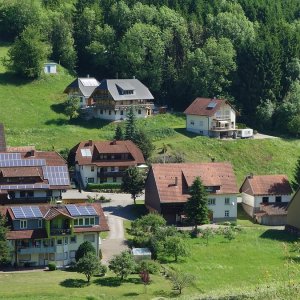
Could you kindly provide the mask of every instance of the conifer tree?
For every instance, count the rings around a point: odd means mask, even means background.
[[[122,129],[120,125],[118,124],[115,130],[115,132],[114,139],[117,140],[123,140],[124,138],[123,130]]]
[[[294,176],[294,180],[292,184],[294,189],[297,190],[300,186],[300,157],[299,157],[296,164]]]
[[[7,230],[6,223],[6,222],[3,216],[0,213],[0,265],[4,265],[8,263],[9,262],[10,254],[10,249],[7,242],[6,237]]]
[[[126,125],[125,132],[125,140],[130,140],[134,141],[135,140],[135,136],[137,131],[136,124],[136,118],[135,116],[133,107],[130,107],[130,109],[127,115]]]

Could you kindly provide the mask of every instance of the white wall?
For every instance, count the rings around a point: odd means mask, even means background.
[[[215,199],[215,205],[208,205],[208,207],[213,213],[213,217],[214,219],[219,218],[226,218],[225,215],[225,211],[229,211],[229,215],[228,218],[236,218],[237,216],[237,195],[218,195],[210,194],[212,195],[208,195],[208,199]],[[225,198],[230,198],[229,203],[230,204],[225,204]]]
[[[281,202],[289,202],[291,199],[291,195],[264,195],[269,198],[269,199],[268,203],[275,203],[275,200],[276,196],[280,196],[282,197]],[[260,204],[264,201],[261,199],[265,196],[255,196],[255,207],[260,207]]]
[[[254,196],[248,194],[243,192],[242,195],[242,202],[252,207],[254,207]]]
[[[44,73],[47,74],[56,74],[57,72],[57,65],[55,64],[44,64]]]
[[[186,130],[192,132],[199,134],[206,135],[206,136],[209,135],[210,124],[208,123],[210,122],[208,117],[202,116],[191,115],[187,115],[186,118]]]
[[[121,110],[116,110],[118,111],[105,109],[96,108],[95,113],[95,117],[106,120],[114,121],[124,119],[126,119],[128,110],[126,112],[125,108],[123,111],[123,115],[121,115]],[[138,110],[135,110],[135,114],[136,118],[144,118],[148,117],[147,113],[147,109],[143,108],[141,108],[141,114],[138,114]],[[110,115],[109,113],[110,111]]]
[[[35,190],[34,193],[34,197],[38,198],[42,198],[47,197],[47,195],[46,190]],[[60,190],[52,190],[52,197],[59,197],[60,195]],[[20,191],[15,191],[15,198],[20,198]]]

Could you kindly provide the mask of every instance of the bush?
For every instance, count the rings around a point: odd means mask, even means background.
[[[155,274],[159,273],[159,272],[161,268],[160,264],[155,261],[151,260],[143,260],[139,262],[138,263],[136,269],[136,273],[138,273],[138,274],[144,271],[148,271],[151,274]]]
[[[57,269],[57,268],[56,264],[52,262],[53,263],[49,263],[48,266],[49,271],[53,271]]]
[[[96,251],[94,247],[89,241],[86,241],[81,244],[80,245],[77,250],[75,254],[75,259],[77,263],[81,257],[82,258],[88,253],[96,254]]]
[[[110,183],[94,184],[90,183],[87,185],[87,189],[88,191],[95,190],[117,190],[121,189],[121,184],[117,183]]]

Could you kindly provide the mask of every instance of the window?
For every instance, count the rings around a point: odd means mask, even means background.
[[[26,196],[26,192],[24,191],[20,191],[20,197],[25,197]]]
[[[95,218],[90,218],[90,224],[91,226],[95,225]]]
[[[41,240],[35,240],[34,243],[34,247],[37,248],[41,248]]]
[[[68,243],[68,237],[64,237],[64,244],[67,245]]]
[[[281,203],[282,201],[282,197],[280,196],[276,196],[275,199],[276,204],[277,203]]]
[[[71,259],[75,258],[76,251],[74,250],[73,250],[69,252],[69,258]]]
[[[88,183],[94,183],[94,178],[88,178]]]
[[[123,110],[121,110],[120,113],[120,115],[123,115]]]
[[[103,110],[100,110],[100,114],[102,115],[103,114]]]
[[[262,197],[262,203],[268,203],[269,201],[269,197]]]
[[[90,219],[89,218],[85,218],[85,226],[89,226],[90,225],[90,221],[89,223]]]
[[[83,226],[83,219],[81,218],[77,220],[79,221],[78,222],[79,226]]]
[[[205,133],[203,131],[199,131],[199,134],[202,135]]]
[[[27,193],[27,197],[34,197],[34,192],[32,191],[28,191]]]
[[[230,205],[230,198],[225,198],[225,205]]]
[[[27,220],[20,220],[20,229],[26,229],[27,227]]]
[[[91,172],[94,172],[94,166],[91,166]]]
[[[74,222],[74,226],[78,226],[78,219],[75,219]]]
[[[111,167],[111,171],[114,172],[115,171],[115,167]]]
[[[117,178],[115,177],[113,177],[113,181],[114,183],[117,182]]]
[[[75,236],[71,236],[70,239],[70,243],[76,243],[77,241],[77,237]]]
[[[95,235],[93,234],[87,234],[85,235],[84,236],[84,241],[88,241],[93,243],[94,241],[95,243]]]
[[[104,177],[100,179],[100,183],[104,183],[107,182],[107,177]]]
[[[111,115],[111,110],[109,110],[109,115]]]
[[[225,217],[229,217],[229,210],[225,210]]]
[[[138,113],[139,114],[141,114],[141,110],[139,108]]]
[[[42,228],[43,224],[43,220],[42,219],[38,219],[38,228]]]
[[[215,199],[213,198],[209,198],[208,201],[208,205],[215,205]]]
[[[57,240],[57,245],[62,245],[62,239],[60,238],[58,239]]]
[[[191,125],[194,125],[194,121],[192,119],[190,122]]]
[[[53,195],[53,191],[51,190],[47,190],[46,193],[47,198],[48,197],[52,197]]]

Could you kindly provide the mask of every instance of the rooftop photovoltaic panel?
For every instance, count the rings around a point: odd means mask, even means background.
[[[49,185],[47,184],[18,184],[20,185],[15,184],[13,185],[0,185],[0,189],[5,190],[27,190],[44,189],[48,189],[49,187]]]
[[[43,174],[45,179],[47,179],[50,185],[54,185],[65,186],[70,185],[69,175],[68,168],[65,166],[44,166],[43,169]]]
[[[15,217],[15,218],[19,219],[26,218],[42,218],[43,216],[38,206],[23,206],[21,207],[11,207],[12,210]]]
[[[97,80],[95,79],[87,78],[89,79],[80,79],[83,85],[86,86],[98,86],[99,84]]]
[[[21,158],[21,154],[19,153],[0,153],[0,163],[1,161],[14,160],[20,160]]]
[[[42,166],[46,165],[46,161],[43,159],[11,159],[9,160],[5,160],[1,161],[0,159],[0,167],[23,167],[38,166]],[[14,153],[17,154],[19,153]]]
[[[213,108],[218,104],[215,102],[210,102],[207,107],[208,108]]]
[[[73,204],[69,204],[71,205],[66,205],[66,207],[69,212],[71,216],[89,216],[89,215],[93,216],[97,215],[97,213],[93,206],[77,206]]]

